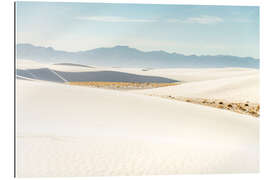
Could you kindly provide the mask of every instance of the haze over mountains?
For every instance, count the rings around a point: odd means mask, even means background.
[[[163,51],[151,51],[147,52],[125,46],[117,46],[109,48],[98,48],[90,50],[74,52],[70,52],[57,50],[51,47],[45,47],[35,46],[31,44],[16,44],[17,50],[16,54],[18,59],[26,59],[35,60],[40,62],[53,63],[75,63],[88,65],[101,66],[134,67],[162,68],[182,68],[180,67],[189,68],[205,68],[228,67],[258,68],[259,68],[259,59],[248,57],[241,57],[224,55],[210,56],[209,55],[203,56],[190,55],[190,56],[185,55],[176,53],[170,53]]]

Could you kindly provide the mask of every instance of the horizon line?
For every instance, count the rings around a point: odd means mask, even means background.
[[[210,54],[202,55],[191,54],[189,55],[176,52],[171,52],[171,53],[167,51],[163,50],[152,50],[146,51],[148,50],[143,50],[133,47],[132,47],[128,45],[118,45],[103,47],[99,47],[91,49],[75,51],[71,51],[56,49],[52,46],[47,46],[35,45],[31,43],[16,43],[16,47],[18,45],[30,45],[36,47],[47,48],[51,48],[56,51],[62,51],[72,53],[76,53],[85,51],[89,51],[102,48],[114,48],[118,46],[123,47],[128,47],[128,48],[137,50],[143,52],[147,53],[148,52],[164,52],[168,54],[175,54],[187,56],[195,56],[199,57],[204,56],[227,56],[232,57],[247,58],[251,58],[256,60],[260,60],[260,58],[257,58],[249,56],[238,56],[225,54],[209,55]]]

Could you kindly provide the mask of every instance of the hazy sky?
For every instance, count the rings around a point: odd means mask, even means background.
[[[145,5],[123,4],[81,3],[56,3],[34,2],[17,2],[17,43],[29,43],[42,46],[51,46],[58,50],[76,51],[85,50],[101,47],[111,47],[117,45],[127,45],[144,51],[157,50],[164,50],[170,52],[175,52],[189,55],[193,54],[200,55],[215,55],[219,54],[240,56],[244,57],[247,56],[259,58],[259,7],[213,6],[198,6],[176,5]]]

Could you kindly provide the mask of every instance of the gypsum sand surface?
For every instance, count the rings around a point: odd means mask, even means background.
[[[246,102],[238,102],[230,101],[222,99],[200,98],[185,97],[175,96],[168,95],[168,96],[163,95],[159,95],[149,94],[151,96],[157,96],[173,100],[182,101],[198,104],[227,110],[243,114],[252,115],[250,116],[259,117],[260,115],[260,105],[257,103],[253,103],[248,101]],[[73,85],[87,86],[107,89],[124,90],[125,90],[148,89],[162,87],[180,85],[180,82],[178,83],[146,83],[124,82],[98,82],[94,81],[92,82],[66,82],[66,84]]]
[[[78,176],[151,175],[194,173],[230,173],[259,172],[259,121],[254,117],[190,103],[170,100],[158,97],[154,97],[122,91],[78,86],[71,86],[63,84],[41,81],[33,81],[17,80],[16,100],[17,105],[16,112],[17,118],[16,145],[16,171],[18,177],[45,177]]]

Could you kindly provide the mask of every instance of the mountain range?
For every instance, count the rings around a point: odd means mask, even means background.
[[[158,68],[209,68],[228,67],[259,68],[260,60],[250,57],[241,57],[225,55],[218,55],[214,56],[206,55],[201,56],[193,55],[185,55],[177,53],[169,53],[165,51],[143,51],[133,48],[126,46],[117,46],[109,48],[98,48],[90,50],[74,52],[70,52],[57,50],[51,47],[45,47],[37,46],[30,44],[16,44],[16,55],[17,59],[28,59],[48,63],[74,63],[95,66],[129,67]]]

